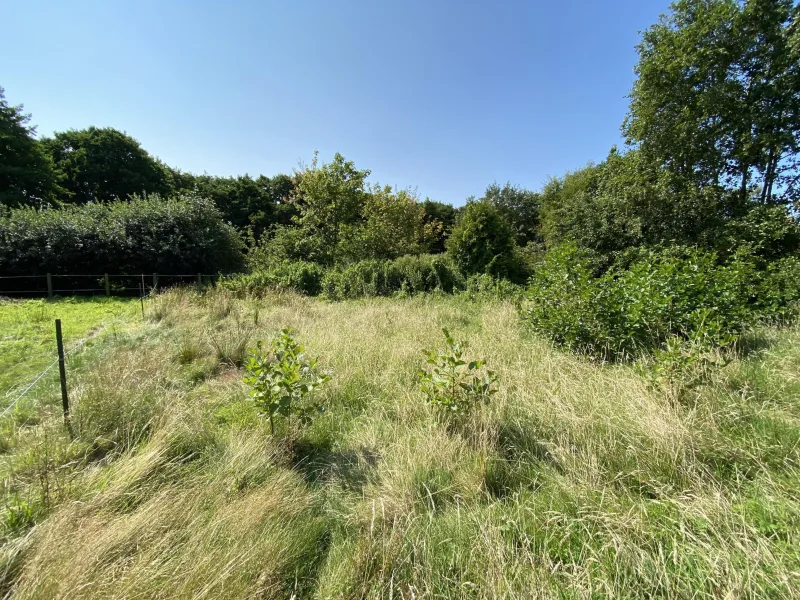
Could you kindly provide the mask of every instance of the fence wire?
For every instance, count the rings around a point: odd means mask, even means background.
[[[69,349],[64,351],[64,358],[66,358],[80,349],[89,341],[96,338],[109,327],[125,318],[129,317],[132,310],[127,310],[106,323],[96,330],[90,335],[80,340]],[[37,375],[31,382],[0,414],[0,419],[10,412],[13,408],[44,376],[49,371],[60,362],[58,358]],[[14,391],[13,389],[8,391],[4,397],[9,397]],[[140,308],[137,303],[133,307],[137,312]],[[145,297],[139,297],[140,301]]]

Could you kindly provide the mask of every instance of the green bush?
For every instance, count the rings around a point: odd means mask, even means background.
[[[243,267],[242,242],[235,230],[223,222],[219,212],[210,201],[194,196],[181,196],[162,200],[157,195],[146,198],[133,198],[130,202],[93,203],[56,209],[37,210],[28,208],[8,211],[0,217],[0,275],[54,274],[151,273],[171,274],[231,272]]]
[[[499,209],[488,202],[472,202],[465,207],[462,215],[447,241],[447,251],[461,271],[466,274],[487,273],[495,277],[502,277],[517,281],[524,279],[525,275],[522,268],[522,261],[515,240],[515,233]]]
[[[414,294],[437,291],[451,293],[464,288],[464,278],[453,262],[446,257],[439,255],[423,255],[419,256],[406,256],[393,260],[371,260],[361,261],[344,269],[328,271],[323,284],[324,293],[328,298],[336,300],[376,296],[388,296],[398,293]]]
[[[766,318],[782,320],[790,320],[795,317],[798,309],[797,304],[800,300],[800,259],[796,256],[790,256],[769,263],[765,271],[760,274],[757,303],[760,311]]]
[[[734,259],[723,265],[718,264],[715,254],[696,250],[676,249],[642,256],[626,270],[620,272],[610,271],[596,278],[590,257],[573,245],[553,249],[532,278],[524,318],[533,330],[543,334],[557,345],[604,359],[628,358],[660,348],[672,336],[689,339],[706,347],[726,345],[759,316],[757,298],[759,277],[752,264],[746,260]]]
[[[282,261],[249,274],[237,275],[220,281],[220,285],[225,288],[238,293],[244,292],[257,293],[269,290],[293,290],[302,294],[313,296],[321,293],[325,270],[318,264],[301,261]]]

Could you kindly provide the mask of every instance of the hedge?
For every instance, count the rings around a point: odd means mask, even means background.
[[[24,275],[52,273],[89,274],[115,273],[120,274],[150,273],[171,274],[232,272],[243,268],[243,244],[237,232],[223,221],[219,212],[211,201],[190,195],[164,199],[154,196],[104,204],[92,204],[40,210],[29,208],[0,212],[0,275]]]

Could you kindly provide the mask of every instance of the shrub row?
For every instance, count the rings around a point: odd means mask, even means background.
[[[260,293],[270,290],[292,290],[305,295],[316,295],[321,294],[325,272],[324,268],[315,263],[284,260],[248,274],[238,275],[220,280],[220,285],[225,288],[238,293]]]
[[[223,221],[219,212],[212,202],[199,197],[184,196],[167,199],[152,196],[125,201],[39,210],[30,208],[0,212],[0,275],[23,275],[51,273],[91,274],[114,273],[132,274],[157,272],[162,274],[227,272],[239,270],[243,267],[243,245],[237,232]]]
[[[523,317],[531,328],[560,346],[603,359],[617,359],[631,357],[659,348],[669,337],[678,336],[711,347],[729,344],[747,327],[760,318],[785,316],[786,307],[800,296],[795,277],[800,273],[800,263],[795,259],[787,259],[765,271],[759,271],[747,257],[734,257],[721,265],[714,253],[679,248],[642,255],[624,271],[610,271],[597,278],[590,256],[573,246],[564,246],[550,252],[531,280]]]
[[[267,290],[280,289],[291,290],[307,295],[323,294],[330,299],[339,300],[378,296],[390,296],[398,293],[411,295],[420,293],[438,291],[451,293],[463,290],[468,286],[465,278],[450,259],[443,255],[403,256],[393,260],[364,260],[345,267],[326,270],[318,264],[300,261],[279,261],[269,264],[263,264],[250,274],[239,275],[223,280],[220,284],[235,292],[259,293]],[[484,292],[491,289],[495,296],[505,292],[505,286],[501,289],[494,285],[491,277],[485,276],[473,284],[474,292]]]
[[[443,255],[423,255],[419,256],[406,256],[391,260],[371,260],[361,261],[346,268],[329,271],[323,283],[323,291],[327,298],[337,300],[376,296],[389,296],[397,293],[414,294],[437,291],[451,293],[464,289],[465,285],[464,277],[451,259]]]

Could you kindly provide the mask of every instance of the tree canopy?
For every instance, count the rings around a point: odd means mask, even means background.
[[[56,185],[51,163],[42,149],[41,145],[35,138],[35,127],[28,125],[31,117],[23,112],[23,105],[14,106],[8,103],[5,97],[4,89],[0,86],[0,205],[11,207],[33,206],[37,207],[46,206],[58,189]]]
[[[104,202],[120,199],[124,200],[135,194],[168,194],[172,189],[171,172],[166,166],[149,155],[133,137],[112,128],[89,127],[83,130],[73,130],[57,133],[52,137],[42,139],[41,145],[53,163],[58,183],[61,189],[57,197],[61,202],[80,204],[91,202]]]

